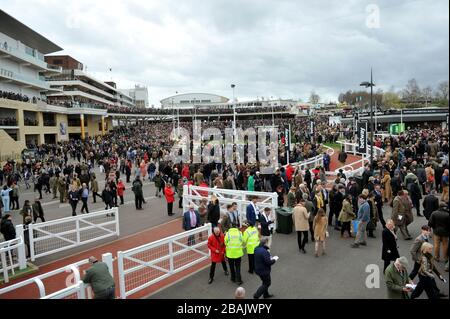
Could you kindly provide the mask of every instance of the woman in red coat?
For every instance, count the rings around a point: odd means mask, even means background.
[[[173,208],[173,203],[175,200],[174,195],[175,193],[173,189],[172,190],[172,185],[169,183],[167,183],[164,189],[164,194],[166,198],[167,203],[168,215],[171,216],[174,214],[172,212]]]
[[[225,250],[224,235],[221,231],[219,227],[215,227],[212,233],[208,239],[208,247],[211,252],[211,260],[210,277],[208,282],[210,285],[213,281],[215,272],[216,263],[221,263],[226,276],[228,275],[227,265],[225,261]]]
[[[122,180],[120,178],[117,185],[117,194],[120,198],[120,204],[123,205],[124,203],[124,196],[125,186]]]
[[[184,178],[189,179],[190,177],[190,173],[189,166],[186,164],[185,164],[182,170],[182,177],[186,177]]]

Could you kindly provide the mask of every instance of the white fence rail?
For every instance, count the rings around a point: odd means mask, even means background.
[[[206,260],[209,259],[209,251],[207,245],[208,238],[212,231],[211,224],[205,224],[204,226],[178,234],[122,252],[118,252],[118,269],[119,275],[120,297],[124,299],[160,281]]]
[[[348,153],[352,153],[354,155],[368,156],[369,153],[370,155],[371,145],[367,145],[367,153],[362,153],[358,152],[356,143],[350,142],[337,141],[337,143],[338,143],[344,146],[344,151]],[[378,158],[379,158],[384,155],[385,151],[382,149],[378,147],[374,146],[374,156]]]
[[[29,239],[31,260],[33,261],[37,258],[49,255],[110,237],[119,236],[119,215],[118,208],[115,207],[109,210],[105,210],[97,212],[59,219],[47,222],[29,225]]]
[[[301,170],[312,169],[318,166],[322,166],[323,168],[323,154],[320,154],[310,159],[304,160],[306,161],[291,163],[290,165],[298,167],[300,167]],[[325,150],[330,157],[334,155],[334,149],[324,145],[322,145]]]
[[[16,238],[8,241],[0,242],[0,271],[3,275],[3,279],[4,283],[9,283],[9,274],[15,275],[16,269],[22,270],[26,268],[26,264],[25,245],[23,234],[23,225],[16,225]]]
[[[0,300],[2,295],[4,295],[19,289],[33,289],[32,286],[36,285],[38,289],[40,299],[92,299],[92,291],[89,285],[84,284],[81,280],[81,275],[82,271],[88,268],[89,260],[85,259],[58,269],[31,278],[10,286],[0,289]],[[61,285],[66,287],[56,292],[48,293],[45,282],[53,282],[58,281]],[[102,255],[102,261],[107,264],[111,275],[113,275],[112,253],[106,253]]]
[[[224,214],[227,212],[226,206],[229,204],[236,203],[238,207],[239,216],[241,224],[246,221],[246,208],[251,202],[251,197],[256,196],[258,197],[258,201],[256,204],[257,208],[261,211],[266,207],[271,208],[272,212],[271,218],[273,219],[276,227],[277,224],[275,210],[278,206],[278,197],[277,193],[247,191],[233,190],[195,186],[186,186],[185,184],[183,194],[183,211],[188,211],[189,205],[193,204],[195,209],[198,209],[201,199],[210,199],[211,195],[215,195],[218,199],[221,213]]]

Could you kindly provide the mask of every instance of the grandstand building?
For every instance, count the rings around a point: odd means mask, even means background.
[[[219,106],[228,103],[229,99],[225,97],[213,94],[203,93],[187,93],[183,94],[179,94],[172,96],[166,98],[160,101],[162,109],[192,109],[196,106],[201,106],[210,107]]]

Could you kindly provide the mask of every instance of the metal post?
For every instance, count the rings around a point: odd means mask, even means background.
[[[31,261],[35,261],[34,237],[33,236],[33,224],[30,224],[28,229],[29,231],[29,237],[30,253],[30,257]]]
[[[113,263],[113,258],[111,253],[106,253],[102,254],[102,262],[106,263],[108,267],[110,273],[114,278]]]
[[[371,91],[370,92],[370,110],[371,114],[370,119],[370,123],[371,141],[370,162],[370,165],[372,165],[373,159],[373,148],[374,138],[373,133],[374,135],[373,124],[373,83],[372,68],[371,70],[371,78],[370,87]]]
[[[235,98],[235,85],[233,84],[231,84],[231,86],[233,94],[232,93],[233,98],[232,102],[233,104],[233,130],[234,142],[235,144],[237,139],[236,130],[236,115]]]
[[[6,256],[5,252],[1,252],[0,255],[1,260],[3,267],[3,279],[4,283],[8,283],[9,281],[8,268],[7,263]]]
[[[116,225],[116,230],[117,236],[120,236],[119,215],[119,211],[118,207],[115,207],[113,208],[115,217]]]
[[[120,298],[122,299],[126,299],[126,298],[125,277],[123,265],[123,258],[122,251],[118,251],[117,253],[118,259],[118,268],[119,280],[120,294]]]
[[[171,240],[169,243],[169,273],[172,274],[174,270],[174,266],[173,253],[173,243]]]
[[[16,237],[20,237],[21,239],[22,244],[18,246],[18,255],[19,269],[24,270],[22,269],[26,269],[27,265],[26,264],[25,242],[23,226],[22,224],[16,226]]]

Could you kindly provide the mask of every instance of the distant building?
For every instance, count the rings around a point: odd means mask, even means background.
[[[109,106],[128,107],[134,107],[133,98],[127,94],[117,89],[115,82],[104,82],[95,78],[91,75],[83,71],[83,64],[69,56],[52,56],[47,59],[63,66],[63,70],[60,74],[54,75],[47,79],[51,88],[58,89],[58,92],[47,94],[48,101],[53,104],[67,105],[68,103],[74,106],[93,108],[104,108]]]
[[[68,55],[52,55],[50,56],[45,56],[45,60],[48,64],[53,65],[60,67],[64,70],[73,70],[71,69],[83,70],[83,64],[75,59]]]
[[[213,94],[203,93],[186,93],[172,96],[164,99],[160,101],[163,109],[177,108],[182,109],[192,109],[195,105],[196,107],[204,105],[208,105],[209,107],[213,107],[220,104],[228,103],[229,99],[225,97]]]
[[[138,107],[144,108],[149,107],[148,88],[145,86],[135,85],[135,89],[121,89],[119,90],[127,94],[132,98],[133,98],[135,106]]]

